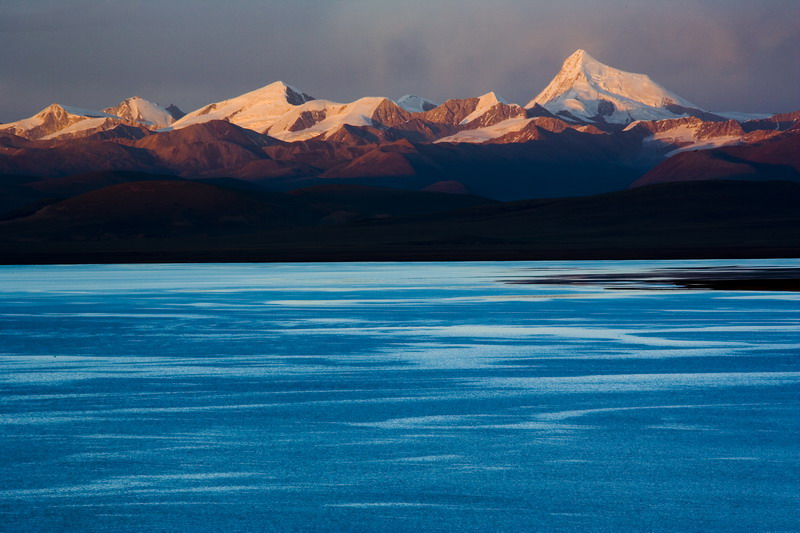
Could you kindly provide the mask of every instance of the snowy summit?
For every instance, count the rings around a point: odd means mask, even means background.
[[[555,114],[568,118],[616,123],[629,123],[634,120],[656,120],[685,116],[687,110],[698,111],[698,107],[656,83],[648,75],[625,72],[599,62],[583,50],[578,50],[565,60],[559,73],[541,93],[525,106],[530,108],[537,104]]]
[[[417,95],[409,94],[397,99],[396,104],[407,111],[412,112],[422,112],[430,110],[438,106],[439,104],[430,100]]]
[[[116,106],[104,109],[103,112],[112,115],[125,119],[146,124],[152,127],[159,128],[163,128],[168,126],[174,122],[174,117],[168,110],[158,104],[137,96],[135,96],[125,100]]]

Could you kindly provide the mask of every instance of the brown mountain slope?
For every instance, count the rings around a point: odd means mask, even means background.
[[[715,181],[665,184],[583,198],[526,201],[472,207],[455,211],[417,216],[367,220],[351,224],[274,227],[235,226],[212,221],[217,230],[207,231],[199,225],[173,229],[150,229],[141,233],[92,229],[72,225],[68,239],[60,233],[64,225],[51,222],[49,229],[0,222],[0,261],[7,263],[32,262],[276,261],[589,259],[654,258],[796,257],[800,254],[800,183]],[[340,193],[347,202],[347,191],[325,191],[332,197]]]
[[[470,129],[487,127],[512,118],[525,118],[527,115],[527,111],[519,105],[511,105],[500,102],[490,108],[479,117],[462,126],[463,129]]]
[[[625,132],[621,124],[610,128],[571,124],[549,115],[527,120],[516,118],[513,125],[450,140],[484,140],[482,144],[463,142],[433,143],[467,128],[519,116],[523,108],[501,103],[488,107],[468,126],[459,123],[475,111],[483,97],[449,101],[429,111],[409,114],[387,100],[375,108],[384,123],[378,126],[342,126],[308,140],[289,143],[222,121],[212,121],[176,130],[153,133],[125,126],[70,141],[30,141],[9,134],[0,136],[0,174],[53,177],[98,171],[124,171],[176,175],[187,178],[234,177],[267,183],[277,190],[288,190],[315,184],[336,182],[420,189],[441,181],[457,181],[478,195],[504,200],[538,197],[578,196],[622,189],[642,177],[640,184],[687,179],[694,180],[727,177],[766,179],[795,179],[794,171],[784,166],[798,149],[763,148],[770,137],[782,137],[796,130],[779,131],[795,120],[796,114],[777,115],[769,119],[742,124],[731,121],[704,122],[695,117],[639,123]],[[716,152],[682,155],[641,177],[677,148],[704,147],[724,143],[759,146],[759,153]],[[524,112],[529,116],[542,112],[535,107]]]
[[[145,137],[135,143],[136,147],[148,150],[163,166],[170,169],[173,173],[185,176],[196,176],[212,170],[241,167],[254,161],[269,158],[263,150],[264,147],[285,144],[280,141],[224,121],[212,121]]]
[[[88,172],[121,170],[126,171],[164,173],[169,173],[165,167],[146,149],[123,145],[109,141],[96,141],[81,139],[65,141],[51,141],[31,143],[20,149],[3,150],[0,160],[0,174],[13,174],[43,177],[56,177]]]
[[[758,130],[775,130],[784,131],[790,129],[800,123],[800,110],[788,113],[780,113],[765,119],[745,121],[742,125],[747,132]]]
[[[436,123],[443,123],[456,126],[476,109],[479,103],[479,98],[474,97],[463,99],[452,99],[448,100],[431,110],[414,114],[419,118],[427,122]]]
[[[632,188],[661,183],[726,179],[767,180],[781,180],[800,181],[800,132],[789,131],[753,145],[733,146],[707,150],[683,152],[675,155],[658,165],[632,184]]]
[[[161,238],[172,235],[188,234],[197,236],[242,231],[250,231],[254,228],[301,225],[314,222],[320,217],[318,213],[284,194],[265,192],[261,194],[187,181],[141,181],[117,184],[84,194],[47,206],[30,216],[0,224],[0,233],[11,235],[22,232],[34,238],[53,240],[84,240],[130,238],[148,236]]]

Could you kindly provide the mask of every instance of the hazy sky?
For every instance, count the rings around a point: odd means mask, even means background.
[[[362,96],[398,97],[411,92],[442,102],[446,98],[476,96],[493,90],[510,101],[524,105],[540,91],[557,72],[565,56],[582,47],[600,61],[621,69],[649,74],[654,80],[705,109],[721,111],[779,112],[800,110],[800,0],[261,0],[0,0],[0,122],[27,117],[53,102],[96,109],[112,105],[135,94],[165,104],[174,103],[186,111],[282,80],[318,98],[348,102]]]

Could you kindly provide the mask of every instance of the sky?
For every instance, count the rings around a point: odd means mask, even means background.
[[[657,82],[699,106],[710,111],[783,112],[800,110],[800,0],[226,0],[0,0],[0,123],[30,116],[53,102],[92,109],[111,106],[134,94],[166,105],[175,103],[186,112],[281,80],[317,98],[346,102],[365,96],[384,96],[395,99],[410,92],[438,101],[496,92],[508,101],[524,105],[546,86],[567,56],[581,47],[601,62],[623,70],[648,74]]]

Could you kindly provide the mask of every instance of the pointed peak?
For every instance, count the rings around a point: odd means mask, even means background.
[[[284,82],[280,80],[277,80],[265,86],[264,88],[281,88],[285,89],[290,88],[290,86]]]
[[[298,89],[279,80],[241,96],[252,96],[260,98],[273,99],[271,98],[285,99],[286,102],[292,105],[300,105],[309,101],[314,100],[314,98],[304,93]]]
[[[43,108],[39,113],[39,114],[44,113],[50,111],[60,110],[67,111],[68,107],[58,103],[53,103]]]
[[[45,108],[34,116],[41,116],[53,113],[64,113],[77,116],[92,117],[100,117],[111,116],[106,113],[94,110],[90,110],[71,106],[67,106],[57,103],[53,103]]]
[[[103,109],[103,111],[114,114],[114,111],[118,111],[123,108],[128,107],[154,106],[158,108],[162,108],[156,103],[148,100],[142,97],[138,96],[132,96],[123,100],[116,106]]]
[[[303,93],[299,89],[291,85],[279,80],[267,86],[268,87],[281,88],[288,91],[292,91],[298,93]]]
[[[569,61],[572,61],[580,63],[600,63],[584,49],[578,49],[565,59],[565,63]]]
[[[583,49],[578,49],[570,55],[567,59],[582,59],[586,56],[588,56],[587,52]]]
[[[439,104],[430,100],[414,94],[407,94],[395,101],[402,108],[410,112],[424,112],[437,107]]]
[[[125,99],[115,106],[106,108],[102,110],[103,112],[123,119],[140,123],[148,127],[162,128],[168,126],[174,122],[174,117],[163,106],[139,96],[134,96]]]
[[[506,101],[493,92],[489,92],[475,99],[471,99],[475,104],[474,108],[459,124],[464,125],[478,119],[488,113],[496,107],[502,105],[508,105]]]
[[[499,103],[507,104],[506,100],[501,97],[494,92],[491,91],[479,97],[479,105],[485,105],[489,104],[493,105]]]
[[[565,60],[561,69],[546,88],[525,106],[530,108],[537,104],[542,106],[551,113],[575,117],[581,120],[627,123],[635,119],[668,118],[681,115],[681,111],[675,111],[675,104],[687,108],[697,108],[693,104],[654,82],[649,76],[620,70],[604,64],[594,59],[584,49],[579,49]]]
[[[127,98],[120,103],[139,104],[143,104],[152,105],[156,106],[160,108],[163,107],[158,103],[140,96],[133,96],[128,98]]]
[[[587,69],[610,68],[606,65],[596,60],[583,49],[578,49],[564,60],[559,76],[566,77],[575,77],[582,73],[586,73]]]
[[[287,84],[281,81],[275,81],[245,94],[263,93],[270,93],[281,94],[292,88]]]
[[[37,115],[45,113],[50,111],[57,110],[61,110],[65,109],[59,104],[57,103],[53,103],[47,106],[37,113]]]

